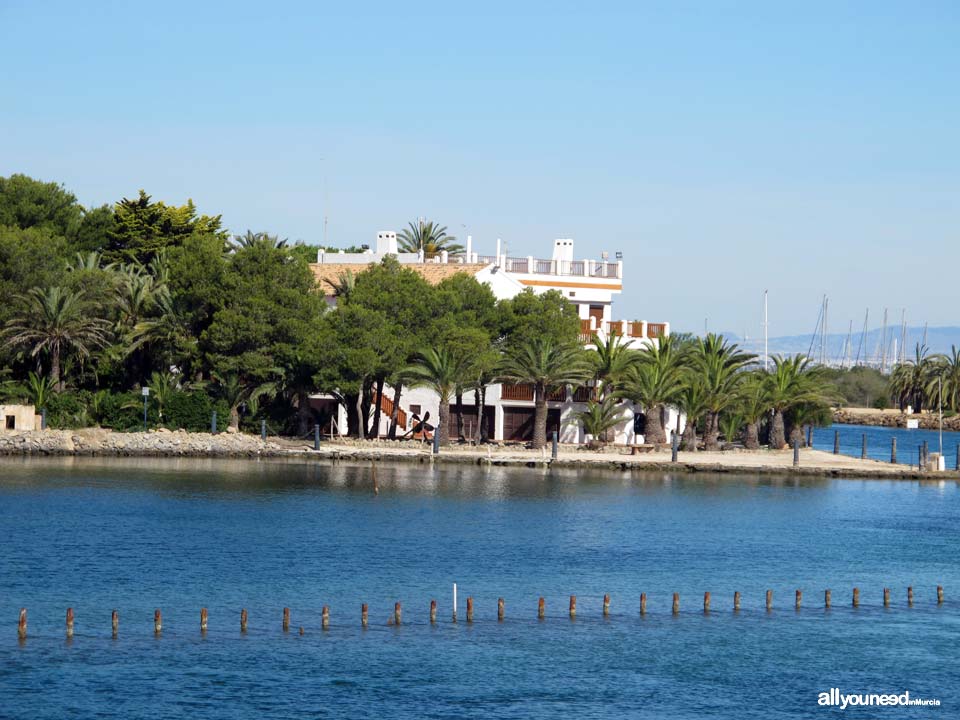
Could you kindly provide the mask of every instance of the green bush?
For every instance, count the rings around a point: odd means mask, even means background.
[[[106,391],[99,391],[91,401],[94,416],[100,426],[120,431],[134,431],[142,429],[143,422],[142,405],[142,397],[137,393],[113,393]]]
[[[189,392],[173,392],[165,402],[164,409],[163,426],[173,430],[182,429],[193,432],[207,432],[210,428],[212,412],[217,411],[219,428],[225,428],[229,422],[229,408],[225,402],[213,400],[207,393],[201,391]]]
[[[86,391],[65,391],[60,393],[52,392],[46,403],[47,427],[58,429],[71,429],[87,427],[93,422],[89,410],[89,400],[90,394]]]
[[[886,396],[878,396],[873,402],[872,406],[874,409],[883,410],[890,408],[890,402]]]

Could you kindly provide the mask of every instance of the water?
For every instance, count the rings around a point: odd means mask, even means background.
[[[0,718],[306,718],[323,717],[664,718],[957,717],[959,694],[960,492],[953,482],[864,481],[610,473],[405,466],[377,468],[380,495],[374,497],[369,466],[209,461],[0,460]],[[903,692],[941,699],[941,708],[819,709],[816,695],[834,686],[845,692]],[[29,639],[18,644],[15,625],[19,607],[29,607]],[[68,644],[62,633],[67,606],[76,610],[76,637]],[[451,584],[460,583],[460,623],[450,624]],[[403,627],[385,624],[397,599],[403,602]],[[284,636],[280,628],[282,607],[290,606],[294,631]],[[164,612],[163,637],[152,637],[153,609]],[[110,609],[120,611],[120,637],[110,639]],[[209,607],[209,633],[199,636],[199,607]],[[566,613],[569,594],[578,595],[578,618],[572,623]],[[430,598],[439,600],[439,625],[427,624]],[[475,624],[464,623],[465,598],[475,598]],[[238,634],[240,607],[249,609],[250,633]],[[360,630],[360,603],[370,605],[370,629]],[[539,595],[547,597],[547,621],[535,620]],[[496,623],[497,597],[506,599],[506,623]],[[332,627],[320,630],[321,606],[329,604]],[[669,614],[673,591],[681,593],[681,616]],[[600,617],[604,592],[613,598],[610,619]],[[833,610],[822,610],[823,588],[833,588]],[[762,609],[765,589],[773,588],[775,611]],[[713,593],[713,613],[703,616],[703,591]],[[744,593],[739,615],[730,611],[734,590]],[[802,611],[793,611],[794,589],[805,590]],[[861,587],[861,608],[849,606],[853,586]],[[647,617],[638,614],[640,592],[649,594]],[[881,607],[884,586],[893,589],[893,607]],[[906,586],[915,587],[916,607],[906,608]],[[946,587],[945,605],[936,606],[935,585]]]
[[[862,453],[862,436],[867,435],[867,452],[868,458],[885,462],[889,462],[891,458],[891,439],[895,437],[897,441],[897,464],[917,465],[920,447],[924,441],[928,442],[930,453],[937,452],[939,447],[939,432],[934,430],[896,428],[843,424],[835,424],[828,428],[813,429],[813,445],[815,449],[833,452],[834,446],[834,431],[840,431],[840,453],[859,458]],[[943,451],[947,469],[957,469],[957,448],[960,443],[960,432],[952,431],[943,431]]]

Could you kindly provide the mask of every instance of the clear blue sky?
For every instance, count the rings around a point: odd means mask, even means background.
[[[578,257],[623,250],[628,278],[615,312],[624,317],[672,321],[676,329],[703,329],[760,333],[762,290],[770,287],[771,335],[812,331],[822,293],[831,295],[831,325],[860,324],[866,305],[878,319],[885,304],[896,318],[904,305],[912,323],[960,324],[960,94],[960,5],[956,2],[801,2],[524,3],[399,3],[67,3],[0,0],[0,175],[18,172],[62,182],[86,204],[109,203],[143,188],[157,198],[179,203],[192,196],[202,212],[220,212],[232,231],[261,230],[320,243],[326,212],[331,244],[358,244],[420,215],[434,218],[490,249],[499,235],[513,254],[546,254],[554,237],[575,237]]]

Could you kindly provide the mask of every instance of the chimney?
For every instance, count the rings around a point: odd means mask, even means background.
[[[386,255],[388,254],[397,255],[398,251],[397,236],[396,232],[390,231],[379,231],[377,235],[376,251],[378,255]]]

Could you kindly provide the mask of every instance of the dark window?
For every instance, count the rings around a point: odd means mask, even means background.
[[[15,430],[15,416],[11,415],[7,415],[5,419],[6,419],[6,429],[11,430]]]

